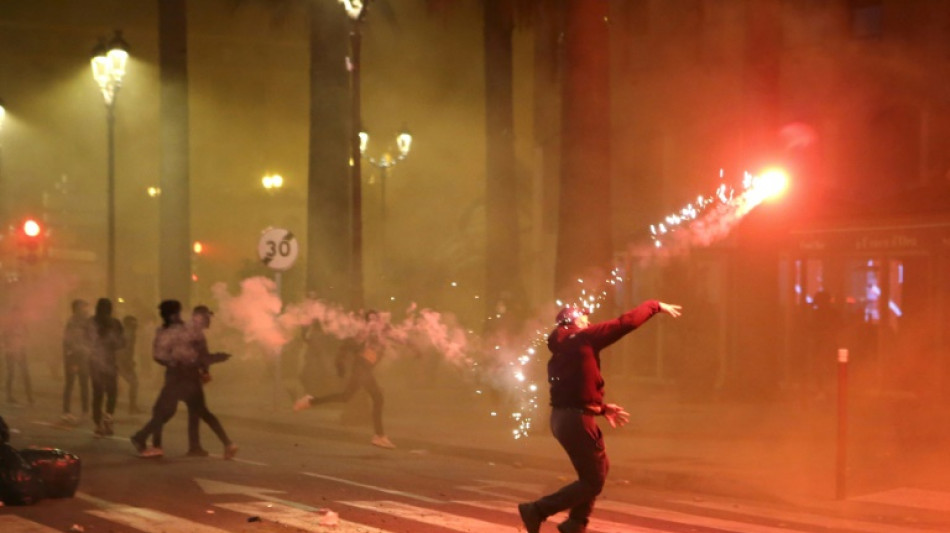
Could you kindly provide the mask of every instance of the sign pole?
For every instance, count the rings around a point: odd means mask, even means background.
[[[282,381],[282,349],[275,354],[274,363],[274,379],[273,402],[273,408],[276,412],[279,408],[279,398]],[[282,272],[278,270],[275,274],[276,293],[281,302],[281,313],[283,309],[282,288]]]
[[[276,295],[281,303],[280,309],[281,313],[283,309],[282,278],[282,273],[290,268],[294,263],[299,253],[299,246],[293,233],[288,230],[279,228],[269,228],[264,230],[258,244],[258,253],[261,261],[275,272],[274,278],[276,289]],[[273,359],[273,408],[275,412],[279,407],[282,382],[282,350],[278,350]]]

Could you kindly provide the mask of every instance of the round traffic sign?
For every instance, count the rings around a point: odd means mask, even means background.
[[[261,260],[265,265],[274,270],[281,271],[288,270],[294,263],[298,255],[299,248],[298,243],[293,233],[286,229],[280,228],[269,228],[263,232],[258,245],[258,253]]]

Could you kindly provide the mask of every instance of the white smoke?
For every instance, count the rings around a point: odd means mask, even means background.
[[[428,309],[418,309],[414,304],[405,309],[405,318],[394,324],[390,313],[378,311],[378,320],[368,322],[360,315],[334,304],[312,299],[287,305],[285,309],[276,292],[276,284],[266,277],[256,277],[242,280],[238,295],[230,294],[225,283],[217,283],[211,288],[218,305],[217,319],[225,325],[242,332],[245,343],[257,345],[268,355],[276,356],[293,337],[293,331],[315,324],[325,333],[341,339],[371,336],[383,339],[391,346],[402,346],[411,351],[435,350],[448,361],[463,366],[469,363],[466,353],[469,343],[467,333],[455,323],[454,317]]]

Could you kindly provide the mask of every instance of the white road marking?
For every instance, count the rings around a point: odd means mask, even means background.
[[[458,489],[489,496],[494,499],[505,498],[514,501],[522,501],[522,499],[514,496],[502,493],[497,489],[504,489],[516,492],[534,495],[541,493],[544,487],[540,484],[523,483],[491,480],[473,480],[480,484],[461,486],[457,487]]]
[[[0,515],[0,529],[5,533],[59,533],[59,530],[13,515]]]
[[[743,504],[722,503],[705,501],[700,502],[694,501],[679,501],[678,503],[691,506],[770,518],[807,525],[818,526],[830,529],[852,530],[870,533],[921,533],[927,530],[912,529],[905,526],[896,526],[835,517],[828,517],[799,512],[769,509],[762,507]]]
[[[397,502],[381,500],[382,501],[342,501],[338,503],[405,519],[432,525],[451,530],[468,533],[498,533],[500,529],[506,527],[499,524],[461,516],[425,508],[417,507]]]
[[[950,493],[905,487],[873,494],[848,499],[854,501],[877,503],[921,509],[950,512]]]
[[[321,509],[301,503],[287,500],[271,495],[284,492],[276,490],[259,487],[248,486],[197,478],[195,480],[203,491],[207,494],[238,494],[290,507],[309,512],[315,512]]]
[[[591,532],[614,533],[663,533],[669,531],[642,526],[625,524],[591,517],[589,521],[588,528]],[[517,506],[509,502],[508,501],[458,501],[454,503],[462,504],[478,508],[502,512],[509,513],[517,516],[520,524],[520,515],[518,515]],[[560,523],[568,518],[567,513],[559,513],[548,518],[548,523]]]
[[[712,517],[699,516],[682,512],[648,507],[607,500],[598,500],[594,509],[599,509],[653,519],[682,524],[720,529],[736,533],[789,533],[799,531],[794,529],[746,523]]]
[[[149,533],[168,531],[196,533],[227,533],[227,531],[150,509],[134,507],[126,505],[113,503],[81,492],[76,492],[76,498],[89,502],[101,508],[101,510],[90,510],[85,512],[112,522],[122,524]]]
[[[368,489],[388,494],[405,497],[429,503],[445,503],[444,500],[433,499],[428,497],[412,493],[370,485],[335,477],[319,474],[307,472],[303,472],[303,475],[336,482],[349,485]]]
[[[215,504],[216,506],[239,513],[259,517],[265,520],[309,532],[318,533],[330,532],[343,533],[392,533],[392,532],[340,519],[337,525],[321,525],[320,520],[325,517],[318,510],[306,511],[290,506],[277,503],[261,502],[252,502],[250,503],[231,503]]]
[[[229,461],[257,466],[270,466],[266,463],[260,462],[245,459],[237,457],[233,457]],[[208,456],[218,459],[223,459],[223,455],[213,453]]]

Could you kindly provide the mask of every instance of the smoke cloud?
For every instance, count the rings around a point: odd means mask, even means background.
[[[311,299],[284,307],[276,292],[276,284],[266,277],[255,277],[241,281],[238,295],[230,294],[225,283],[215,284],[211,291],[218,304],[218,319],[225,325],[242,332],[246,343],[259,346],[267,355],[276,356],[292,338],[295,330],[316,324],[325,333],[340,339],[376,337],[391,345],[407,348],[396,352],[419,352],[431,349],[439,353],[449,362],[464,367],[471,363],[467,353],[470,343],[465,330],[458,326],[452,316],[427,309],[418,309],[413,303],[405,311],[405,318],[394,323],[390,312],[377,312],[377,320],[367,321],[357,313],[343,309],[338,305]]]

